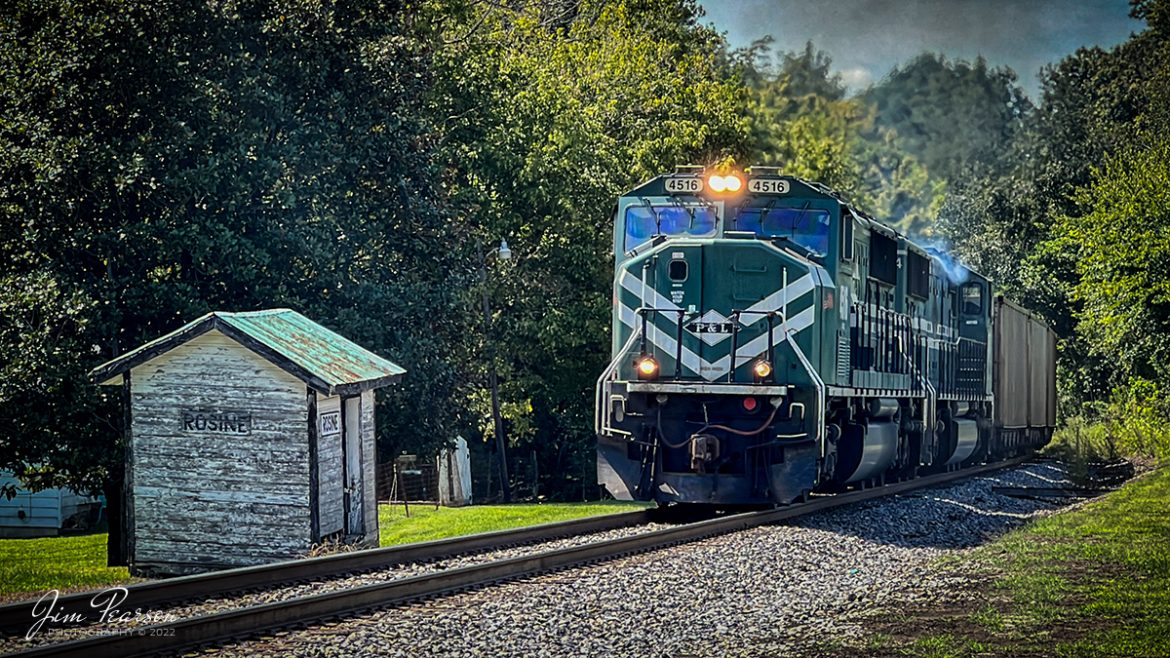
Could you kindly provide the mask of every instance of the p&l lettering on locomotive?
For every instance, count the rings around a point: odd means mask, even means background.
[[[708,322],[692,322],[686,326],[687,330],[693,333],[731,334],[733,331],[733,325],[730,323]]]

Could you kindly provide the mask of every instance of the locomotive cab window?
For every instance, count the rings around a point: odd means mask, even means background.
[[[889,285],[895,285],[897,281],[898,258],[897,251],[897,244],[895,240],[874,230],[870,235],[870,260],[869,275],[874,278]]]
[[[851,210],[845,210],[841,216],[841,258],[843,261],[850,262],[854,260],[854,226],[855,216]]]
[[[627,209],[625,215],[625,235],[623,249],[628,252],[648,242],[656,235],[664,235],[670,237],[714,237],[716,233],[717,219],[714,209],[701,206],[673,206],[632,206]]]
[[[686,280],[688,275],[688,263],[684,260],[673,260],[669,264],[668,273],[669,278],[673,281],[680,282]]]
[[[975,281],[964,285],[962,289],[962,304],[963,314],[969,316],[981,315],[983,311],[983,286]]]
[[[909,295],[925,300],[930,294],[930,261],[911,249],[907,255],[907,291]]]
[[[791,208],[744,208],[740,210],[733,223],[734,230],[754,232],[757,236],[766,238],[781,237],[788,239],[820,256],[824,256],[828,253],[831,219],[829,211],[806,206]]]

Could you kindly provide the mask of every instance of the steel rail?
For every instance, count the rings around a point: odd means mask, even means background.
[[[928,476],[864,490],[816,498],[808,502],[780,508],[725,516],[632,536],[369,585],[183,620],[173,623],[127,629],[127,633],[47,645],[14,654],[25,657],[89,658],[95,656],[115,656],[122,658],[179,652],[293,626],[302,626],[351,615],[366,610],[390,606],[630,555],[786,520],[1020,465],[1032,459],[1028,456],[986,465]]]
[[[575,535],[618,529],[650,523],[663,516],[655,508],[638,511],[600,516],[383,548],[364,550],[172,578],[127,586],[128,595],[118,608],[131,610],[180,603],[207,597],[274,587],[308,580],[333,577],[409,563],[428,561]],[[26,601],[0,606],[0,633],[22,636],[36,619],[33,613],[37,601]],[[90,602],[105,589],[59,596],[56,606],[58,611],[75,612],[91,609]]]

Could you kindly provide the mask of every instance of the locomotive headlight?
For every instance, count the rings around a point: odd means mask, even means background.
[[[757,380],[765,380],[769,378],[773,372],[773,367],[767,360],[760,359],[753,364],[752,369],[754,375]]]
[[[650,380],[654,379],[658,376],[659,368],[658,362],[651,355],[641,355],[636,362],[637,375],[640,380]]]
[[[742,179],[732,174],[727,175],[712,175],[707,182],[708,188],[712,191],[717,193],[728,192],[736,192],[742,189],[743,183]]]

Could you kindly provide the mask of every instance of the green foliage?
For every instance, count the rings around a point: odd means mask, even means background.
[[[1162,386],[1149,381],[1135,380],[1114,389],[1110,400],[1085,405],[1077,409],[1078,415],[1067,418],[1064,426],[1056,432],[1050,451],[1074,460],[1095,461],[1129,458],[1153,459],[1163,462],[1170,460],[1170,428],[1165,420],[1170,417],[1170,403]]]
[[[581,518],[638,511],[644,508],[644,503],[554,503],[540,504],[484,505],[456,508],[425,506],[411,506],[409,518],[401,505],[384,504],[379,506],[379,524],[381,535],[381,546],[427,541],[565,521]]]
[[[856,129],[867,198],[872,201],[872,213],[915,237],[953,242],[973,235],[953,227],[970,223],[971,216],[980,217],[987,200],[968,198],[985,192],[985,186],[967,186],[972,177],[999,169],[1033,107],[1016,83],[1015,72],[1005,68],[990,69],[981,58],[972,64],[926,53],[899,67],[859,97],[866,110]],[[964,258],[986,274],[997,274],[984,266],[998,259],[986,257],[985,245],[968,245],[964,256],[980,256],[976,261]],[[941,231],[935,220],[944,221]],[[972,204],[981,207],[974,214]]]
[[[901,149],[917,156],[931,173],[946,180],[957,180],[979,165],[992,165],[1023,125],[1023,121],[1031,109],[1031,104],[1016,82],[1016,74],[1009,69],[989,69],[982,57],[971,63],[963,61],[949,61],[941,55],[923,54],[901,67],[895,68],[882,83],[869,89],[863,97],[876,111],[875,129],[892,131]]]
[[[781,167],[785,173],[825,184],[846,194],[855,195],[860,189],[860,177],[852,143],[853,125],[860,109],[855,102],[844,99],[845,91],[839,76],[831,73],[831,58],[808,43],[802,53],[780,53],[778,69],[773,63],[769,39],[756,41],[750,48],[731,54],[734,65],[739,75],[748,83],[750,93],[745,110],[750,121],[752,144],[751,163]]]
[[[110,458],[110,442],[118,436],[118,426],[109,419],[116,418],[116,396],[97,395],[91,387],[84,385],[85,363],[78,355],[95,356],[85,338],[87,327],[95,313],[95,303],[77,291],[68,290],[48,271],[37,271],[0,278],[0,401],[1,417],[10,434],[0,453],[33,488],[49,486],[71,486],[84,491],[100,491],[109,475],[109,469],[118,467]],[[62,436],[62,427],[71,433]]]
[[[1085,215],[1063,219],[1059,239],[1077,254],[1075,296],[1081,304],[1079,329],[1086,335],[1095,352],[1114,364],[1119,378],[1140,377],[1170,382],[1170,137],[1157,133],[1107,159],[1090,184],[1078,195],[1078,203],[1089,210]]]
[[[832,58],[808,42],[803,52],[779,54],[774,64],[769,40],[764,38],[731,55],[750,91],[747,111],[752,128],[753,162],[783,166],[785,172],[831,186],[874,216],[916,237],[931,237],[947,184],[947,170],[936,171],[923,160],[932,156],[936,140],[933,135],[912,140],[900,137],[899,129],[917,134],[928,129],[911,122],[912,118],[937,132],[949,131],[948,156],[972,163],[990,149],[974,135],[963,144],[954,137],[955,124],[933,114],[940,97],[962,90],[964,97],[974,97],[1003,83],[1007,92],[1019,96],[1019,90],[1004,82],[1014,80],[1010,71],[993,71],[928,60],[965,73],[929,92],[913,88],[913,76],[894,75],[860,96],[848,99],[839,75],[832,73]],[[887,106],[891,97],[908,97],[893,114]],[[922,66],[914,61],[906,71],[915,71]]]
[[[993,278],[1007,294],[1046,316],[1062,338],[1059,378],[1063,413],[1067,418],[1081,413],[1085,401],[1108,401],[1132,379],[1166,382],[1165,293],[1169,273],[1163,263],[1165,244],[1165,174],[1165,134],[1170,125],[1170,53],[1166,30],[1153,18],[1165,10],[1165,0],[1136,3],[1134,15],[1149,20],[1150,28],[1112,50],[1082,49],[1043,71],[1043,96],[1037,108],[1022,115],[1024,129],[1015,131],[996,159],[963,184],[953,186],[940,212],[940,228],[966,262]]]
[[[536,4],[514,8],[475,3],[450,16],[442,34],[449,45],[436,53],[436,117],[446,117],[441,128],[447,187],[467,239],[460,247],[478,261],[476,241],[491,246],[506,238],[515,255],[513,262],[488,262],[487,284],[493,311],[488,344],[482,326],[469,335],[464,346],[469,372],[483,372],[495,354],[512,452],[524,456],[535,450],[558,495],[580,495],[563,486],[566,473],[579,473],[581,461],[592,462],[591,388],[608,359],[612,274],[612,204],[622,191],[679,163],[707,162],[744,153],[747,133],[741,114],[742,89],[725,75],[715,59],[721,42],[711,30],[698,26],[693,2],[655,0],[648,2],[580,2],[561,12]],[[485,441],[493,434],[483,375],[470,382],[481,392],[468,394]],[[468,297],[476,301],[483,289],[477,287]]]
[[[862,187],[858,200],[866,211],[916,238],[933,238],[936,233],[935,226],[947,188],[946,180],[932,174],[917,156],[901,147],[893,130],[874,128],[874,109],[867,105],[856,123],[857,132],[853,139],[859,164]]]
[[[136,582],[129,575],[126,568],[106,567],[106,534],[91,534],[87,535],[26,539],[0,539],[0,600],[7,599],[18,600],[41,594],[50,589],[75,591]]]
[[[839,101],[845,98],[845,88],[840,74],[832,71],[832,60],[828,53],[819,50],[809,41],[802,52],[788,52],[780,55],[780,78],[784,80],[786,93],[799,105],[807,99],[830,101]]]
[[[691,0],[536,3],[515,7],[469,1],[392,5],[372,0],[341,5],[289,2],[172,0],[158,5],[54,1],[8,3],[0,16],[0,351],[4,356],[0,414],[13,437],[0,444],[0,466],[17,469],[37,486],[52,483],[90,491],[114,485],[121,462],[117,395],[106,397],[84,378],[87,369],[209,310],[291,306],[408,367],[406,383],[383,396],[378,416],[383,452],[428,452],[473,424],[489,435],[482,373],[496,360],[514,448],[540,451],[543,472],[559,476],[591,458],[589,388],[608,355],[610,204],[619,191],[677,164],[740,157],[748,149],[743,87],[717,62],[722,40],[699,22]],[[513,263],[489,262],[481,280],[482,247],[506,236],[518,256]],[[485,328],[479,308],[485,285],[495,312]]]
[[[424,438],[444,432],[452,415],[430,413],[451,396],[456,376],[443,366],[443,344],[464,326],[460,314],[451,311],[460,274],[445,249],[445,219],[436,202],[420,113],[426,88],[425,61],[406,40],[401,16],[375,1],[332,6],[287,2],[208,3],[194,0],[134,4],[57,1],[6,3],[0,26],[0,272],[5,318],[0,325],[8,377],[0,392],[0,414],[22,430],[0,446],[0,466],[33,469],[85,490],[120,465],[117,423],[94,413],[101,396],[84,379],[85,370],[211,309],[240,310],[276,306],[292,306],[406,365],[414,374],[382,426],[396,433]]]

